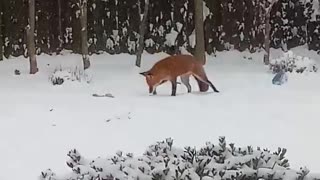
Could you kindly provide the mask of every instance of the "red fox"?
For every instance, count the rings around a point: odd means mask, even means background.
[[[146,81],[149,87],[149,93],[155,95],[157,94],[156,87],[168,81],[170,81],[172,85],[172,91],[171,96],[176,96],[177,81],[177,77],[180,76],[181,81],[186,87],[189,94],[191,91],[191,86],[189,82],[189,77],[192,75],[196,80],[198,84],[200,92],[205,92],[209,89],[209,85],[213,90],[215,92],[220,92],[216,88],[208,79],[202,64],[191,55],[173,55],[160,60],[156,63],[153,66],[150,70],[139,73],[146,77]]]

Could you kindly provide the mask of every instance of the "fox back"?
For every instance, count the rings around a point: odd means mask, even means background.
[[[202,67],[202,64],[193,57],[194,56],[188,55],[173,55],[175,56],[170,56],[163,59],[154,64],[152,68],[149,71],[151,74],[159,76],[169,76],[173,78],[178,77],[178,76],[192,72],[194,68],[197,68]]]

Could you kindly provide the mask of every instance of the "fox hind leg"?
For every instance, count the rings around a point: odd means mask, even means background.
[[[208,78],[203,79],[200,77],[198,77],[199,80],[209,85],[213,90],[213,91],[218,93],[219,92],[215,86],[213,85],[211,81],[207,79]]]
[[[209,85],[206,83],[202,81],[198,78],[195,76],[193,76],[197,82],[200,92],[207,92],[209,88]]]
[[[199,68],[192,74],[196,77],[195,78],[209,85],[213,90],[213,91],[218,93],[219,91],[217,89],[207,77],[205,72],[203,68],[203,67]],[[201,86],[199,82],[198,82],[200,90],[201,90]]]
[[[206,82],[206,84],[207,82],[214,91],[215,92],[219,93],[217,92],[219,92],[216,87],[212,84],[212,82],[207,79]]]

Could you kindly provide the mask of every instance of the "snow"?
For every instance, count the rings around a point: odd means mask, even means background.
[[[210,13],[210,9],[207,7],[205,2],[201,3],[203,4],[203,22]]]
[[[92,79],[89,84],[84,81],[75,81],[54,87],[48,79],[60,64],[63,68],[79,66],[82,60],[80,55],[65,53],[61,56],[52,56],[44,55],[38,56],[39,72],[35,75],[28,75],[28,60],[22,57],[6,60],[0,63],[0,81],[2,85],[0,89],[0,149],[1,168],[0,180],[6,180],[33,179],[38,177],[43,170],[50,168],[56,173],[61,174],[69,172],[66,162],[68,152],[75,147],[83,156],[90,159],[110,155],[120,150],[140,155],[145,151],[150,144],[172,136],[176,147],[201,147],[208,141],[216,142],[218,136],[226,136],[228,143],[234,143],[239,147],[253,146],[275,150],[279,147],[287,148],[287,157],[292,168],[298,169],[302,166],[307,166],[313,173],[320,172],[318,153],[320,149],[318,138],[320,134],[319,127],[320,83],[319,73],[288,73],[288,82],[282,86],[274,86],[271,81],[274,75],[268,71],[268,67],[262,65],[263,53],[252,54],[252,60],[243,59],[243,54],[236,51],[217,52],[217,57],[208,56],[206,68],[208,77],[221,93],[200,93],[193,78],[191,82],[193,93],[187,94],[184,85],[178,85],[176,97],[171,97],[171,84],[166,83],[159,87],[157,96],[149,96],[145,78],[138,73],[150,68],[155,61],[168,55],[161,53],[153,55],[143,54],[141,69],[134,67],[135,56],[127,55],[92,55],[90,75]],[[319,63],[319,55],[312,51],[308,51],[303,48],[296,48],[292,51],[299,56],[307,56]],[[92,97],[92,93],[112,93],[116,98]],[[272,57],[279,57],[283,54],[278,50],[272,50]],[[14,75],[14,69],[21,70],[21,75]]]
[[[319,15],[320,15],[320,9],[319,0],[316,0],[312,1],[312,8],[313,12],[311,16],[311,21],[316,21],[316,16]],[[308,2],[310,2],[310,0],[305,1]]]
[[[191,36],[190,34],[189,39],[190,47],[195,48],[196,40],[195,34],[195,30],[193,30]]]
[[[166,34],[166,38],[165,45],[172,46],[176,45],[175,44],[176,39],[178,35],[178,33],[179,32],[175,31],[172,27],[170,33]]]

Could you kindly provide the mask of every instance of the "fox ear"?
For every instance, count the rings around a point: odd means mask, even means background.
[[[150,76],[152,74],[148,71],[143,72],[139,73],[140,74],[144,76]]]

